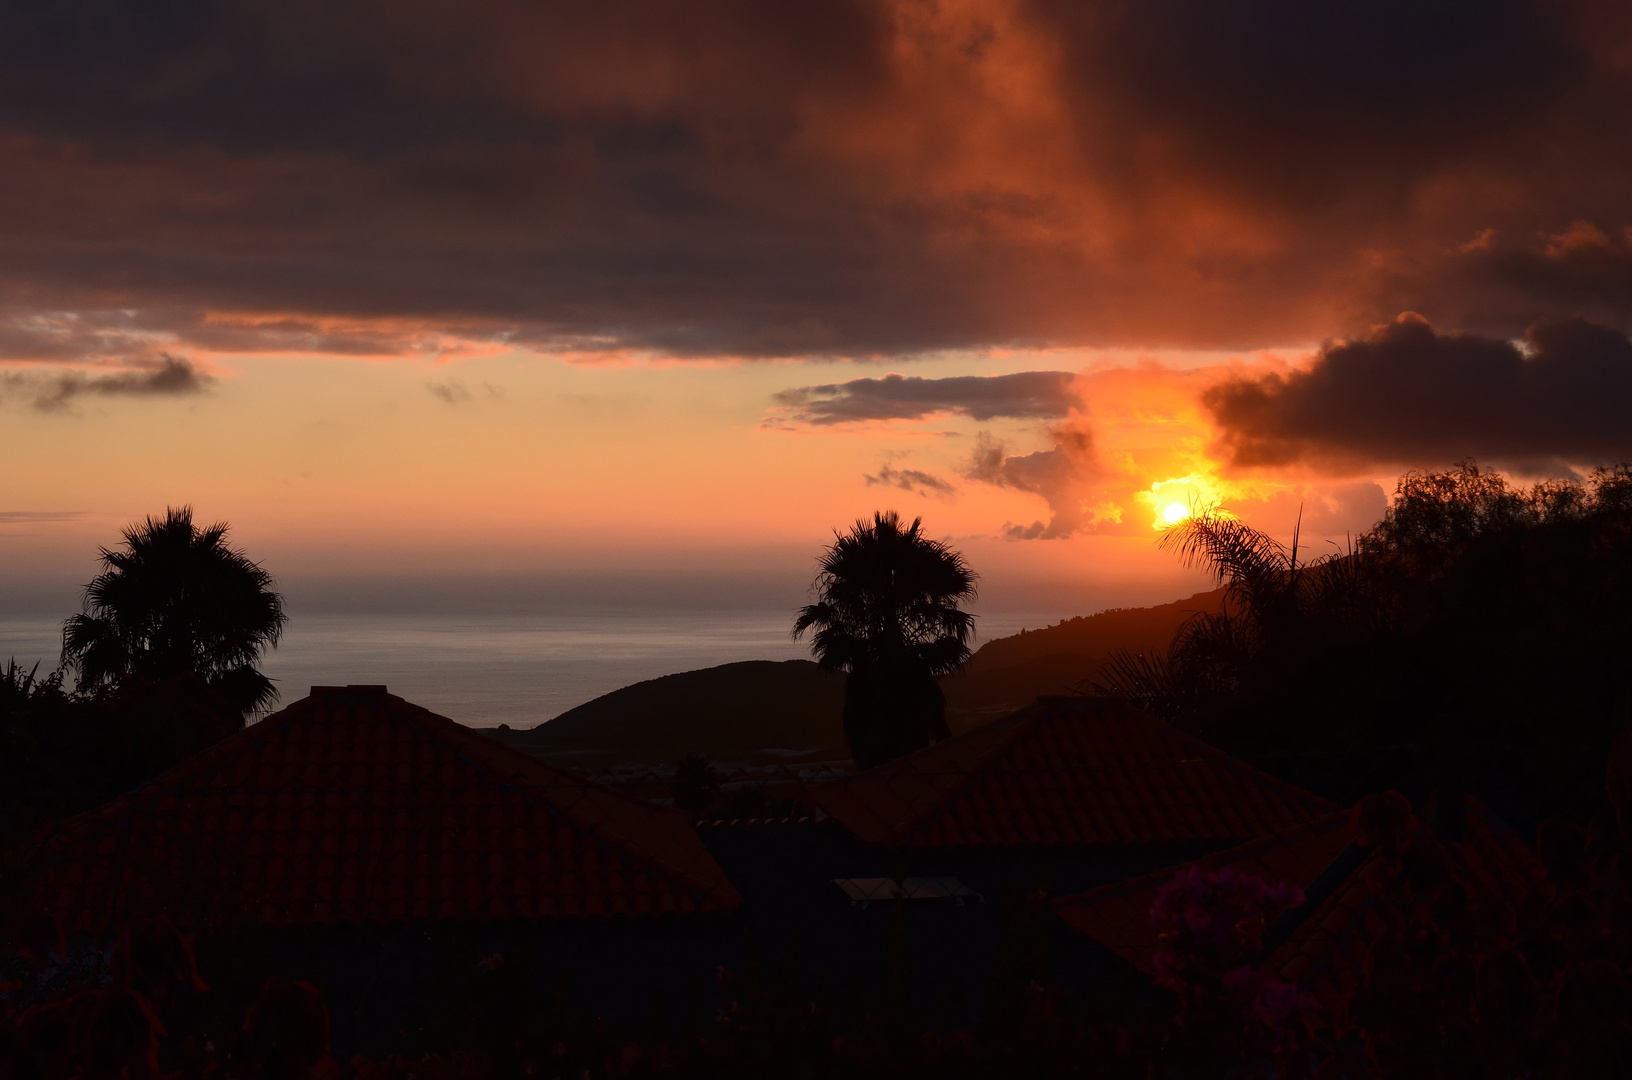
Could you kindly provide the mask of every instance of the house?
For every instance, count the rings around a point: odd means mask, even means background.
[[[1057,971],[1068,983],[1095,963],[1076,935],[1052,932],[1052,915],[1037,927],[1036,899],[1117,882],[1342,813],[1337,806],[1262,772],[1125,704],[1083,697],[1049,697],[996,722],[842,781],[812,786],[805,795],[826,817],[819,820],[722,824],[700,829],[704,842],[745,897],[742,917],[768,954],[798,950],[806,973],[831,979],[886,970],[892,949],[910,959],[919,1010],[930,1017],[952,1009],[979,1012],[979,991],[1017,937],[1049,933]],[[950,992],[960,1001],[954,1007],[941,1001]]]
[[[453,993],[481,956],[540,955],[554,971],[572,969],[581,994],[615,1008],[633,977],[646,987],[710,975],[740,895],[682,814],[565,773],[375,686],[324,687],[112,802],[68,821],[42,840],[22,880],[29,901],[56,916],[71,937],[91,949],[103,946],[134,916],[163,917],[198,939],[207,979],[233,979],[234,958],[251,951],[267,973],[312,980],[351,1010],[337,1014],[337,1043],[356,1046],[414,1027],[438,1000],[437,982]]]
[[[1152,978],[1158,938],[1149,918],[1157,890],[1189,865],[1211,870],[1230,868],[1272,883],[1295,885],[1305,894],[1305,903],[1280,915],[1266,932],[1262,969],[1312,995],[1332,1020],[1342,1026],[1353,994],[1362,981],[1373,947],[1387,932],[1383,911],[1392,873],[1381,847],[1359,844],[1352,812],[1340,812],[1162,871],[1055,899],[1055,909],[1066,924]],[[1463,911],[1454,917],[1470,930],[1477,923],[1490,928],[1519,926],[1531,899],[1551,891],[1545,868],[1512,829],[1473,796],[1463,795],[1459,839],[1443,842],[1447,873],[1457,884]]]

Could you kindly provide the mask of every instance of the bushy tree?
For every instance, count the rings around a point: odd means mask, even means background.
[[[1632,468],[1599,469],[1584,480],[1547,481],[1524,489],[1471,461],[1442,472],[1405,474],[1385,518],[1347,551],[1310,561],[1242,522],[1216,511],[1197,514],[1165,534],[1163,544],[1189,562],[1210,568],[1228,591],[1223,612],[1191,619],[1163,654],[1115,657],[1098,679],[1102,690],[1131,698],[1220,745],[1344,802],[1375,789],[1473,791],[1525,826],[1550,815],[1589,816],[1596,804],[1590,776],[1614,736],[1632,722],[1632,487]]]
[[[720,789],[719,776],[711,761],[702,754],[690,754],[678,763],[672,787],[672,794],[676,805],[687,812],[694,818],[700,818],[712,804]]]
[[[949,735],[944,716],[945,701],[935,677],[955,670],[968,656],[974,616],[958,606],[976,596],[976,576],[958,552],[923,533],[921,518],[906,525],[894,511],[876,513],[871,521],[861,519],[825,551],[815,585],[818,600],[800,610],[793,632],[796,639],[812,631],[812,649],[820,666],[847,672],[844,712],[844,729],[857,765],[865,769],[911,752]]]

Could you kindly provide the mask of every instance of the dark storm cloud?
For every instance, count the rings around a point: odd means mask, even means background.
[[[88,375],[76,372],[45,376],[32,372],[9,372],[2,377],[7,388],[30,397],[35,408],[47,412],[66,410],[75,399],[90,396],[119,397],[146,397],[183,396],[201,393],[213,381],[212,377],[198,370],[189,360],[162,354],[155,364],[143,370],[122,371],[104,375]]]
[[[1440,307],[1459,324],[1481,326],[1503,333],[1518,333],[1532,322],[1563,311],[1613,325],[1632,326],[1632,226],[1613,236],[1589,221],[1575,221],[1557,232],[1516,240],[1489,229],[1459,247],[1458,257],[1446,267],[1437,289]]]
[[[1492,0],[1484,2],[993,0],[987,5],[929,5],[907,0],[821,0],[792,6],[723,0],[521,5],[499,0],[410,3],[40,0],[0,9],[0,355],[88,361],[121,347],[107,336],[35,325],[50,312],[162,334],[178,348],[383,354],[435,350],[440,334],[553,350],[653,350],[679,356],[879,356],[998,344],[1261,344],[1347,334],[1409,307],[1456,328],[1506,333],[1513,319],[1582,312],[1624,326],[1632,317],[1622,262],[1548,256],[1549,239],[1581,222],[1618,246],[1632,219],[1632,103],[1628,6],[1608,0]],[[1489,257],[1461,249],[1489,229],[1502,238]]]
[[[1327,197],[1344,189],[1411,179],[1409,169],[1454,158],[1491,137],[1513,132],[1589,77],[1593,64],[1574,17],[1608,5],[1556,4],[1517,0],[1178,0],[1160,4],[1034,0],[1034,9],[1073,57],[1067,82],[1078,110],[1096,125],[1106,119],[1106,98],[1114,99],[1111,122],[1154,130],[1186,166],[1232,177],[1256,196],[1267,190],[1292,201]]]
[[[1566,459],[1588,463],[1632,458],[1632,343],[1623,332],[1575,319],[1537,323],[1521,344],[1469,334],[1439,334],[1423,318],[1408,315],[1358,341],[1326,347],[1307,370],[1227,381],[1208,390],[1202,398],[1222,428],[1229,456],[1238,465],[1281,465],[1301,460],[1332,465],[1445,462],[1471,456],[1512,460]]]
[[[908,377],[897,374],[791,389],[774,395],[773,401],[788,409],[791,420],[817,426],[871,420],[915,420],[946,412],[960,413],[981,421],[1000,417],[1023,418],[1057,418],[1066,415],[1079,399],[1070,391],[1075,376],[1068,372],[1040,371],[993,376],[963,376],[939,378]]]

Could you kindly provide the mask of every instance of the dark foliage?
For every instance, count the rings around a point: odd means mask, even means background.
[[[25,841],[50,822],[103,802],[242,728],[247,717],[276,698],[275,687],[257,667],[262,651],[276,645],[286,620],[268,572],[226,544],[227,526],[195,527],[188,507],[125,529],[123,548],[100,552],[105,570],[86,587],[83,611],[65,622],[62,668],[45,675],[10,664],[0,671],[0,849]]]
[[[712,804],[720,788],[719,777],[711,762],[701,754],[691,754],[678,763],[672,789],[672,795],[676,806],[687,811],[694,819],[699,818]]]
[[[845,734],[859,768],[870,768],[949,736],[944,717],[945,701],[934,676],[951,672],[967,658],[974,617],[958,605],[974,597],[976,577],[958,553],[923,534],[921,518],[906,526],[894,511],[876,513],[872,521],[860,520],[825,551],[815,585],[818,601],[800,610],[792,633],[797,638],[813,630],[812,647],[820,666],[849,672],[845,692]]]
[[[1585,820],[1600,803],[1593,775],[1614,737],[1632,721],[1632,469],[1600,469],[1584,482],[1552,481],[1523,490],[1469,461],[1447,472],[1403,476],[1385,519],[1346,552],[1300,562],[1297,553],[1220,512],[1201,513],[1175,527],[1162,541],[1188,561],[1211,569],[1228,591],[1223,613],[1192,618],[1164,654],[1118,655],[1100,676],[1100,689],[1131,698],[1224,748],[1346,803],[1374,789],[1471,791],[1526,828],[1551,815]]]
[[[82,693],[116,693],[138,682],[151,686],[163,683],[184,687],[193,682],[218,699],[210,704],[226,713],[237,711],[237,727],[248,713],[271,704],[277,690],[256,666],[263,651],[278,644],[286,618],[269,574],[242,552],[226,545],[227,524],[195,527],[190,506],[125,529],[122,549],[100,551],[105,570],[85,588],[84,611],[69,618],[64,627],[63,664],[73,674]],[[199,732],[206,745],[221,733]],[[199,693],[184,689],[192,700],[205,700]]]

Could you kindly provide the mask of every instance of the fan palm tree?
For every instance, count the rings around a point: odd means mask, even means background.
[[[74,674],[79,693],[105,698],[137,698],[134,708],[161,700],[169,707],[184,699],[195,713],[205,702],[215,730],[182,740],[195,744],[240,727],[250,713],[268,706],[277,696],[275,687],[257,666],[263,651],[277,645],[287,618],[271,576],[244,553],[227,545],[228,525],[194,526],[191,508],[184,506],[125,529],[122,548],[100,550],[104,570],[86,587],[82,611],[65,622],[62,657],[64,667]]]
[[[843,726],[858,767],[869,768],[949,736],[944,715],[945,700],[934,677],[954,671],[967,657],[975,617],[958,606],[976,595],[976,576],[957,551],[923,534],[921,518],[907,524],[892,510],[860,520],[825,551],[814,587],[818,600],[800,610],[792,633],[796,639],[813,630],[812,650],[820,666],[847,672]]]

